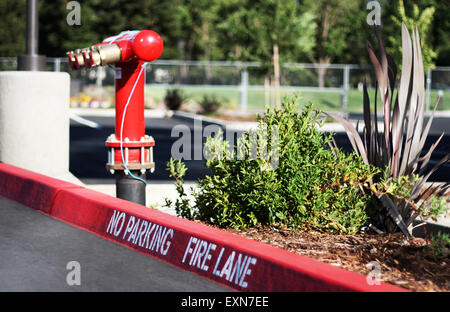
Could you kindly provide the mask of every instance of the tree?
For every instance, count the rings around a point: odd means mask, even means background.
[[[220,8],[223,18],[222,22],[217,26],[220,32],[222,47],[226,51],[226,57],[233,60],[250,61],[256,61],[261,62],[266,71],[272,71],[273,46],[278,44],[280,52],[280,57],[284,60],[294,60],[296,55],[301,51],[302,47],[300,44],[309,40],[303,35],[301,26],[306,26],[299,11],[299,7],[297,2],[293,0],[282,1],[280,0],[264,0],[256,2],[249,0],[222,0]]]
[[[303,2],[303,8],[315,16],[314,22],[316,25],[315,40],[316,44],[314,49],[310,50],[306,55],[310,61],[321,65],[317,70],[318,75],[319,87],[325,87],[325,82],[326,66],[342,55],[348,45],[347,40],[350,34],[356,31],[353,27],[352,23],[353,19],[352,17],[361,15],[360,2],[352,0],[325,0],[321,1],[313,0]]]
[[[25,53],[25,36],[26,26],[25,22],[26,2],[25,0],[2,0],[0,3],[0,14],[2,17],[0,20],[0,57],[10,57]]]
[[[175,35],[174,47],[176,47],[178,59],[193,60],[199,60],[210,61],[214,59],[223,59],[222,51],[218,46],[218,40],[217,25],[220,21],[221,17],[217,0],[199,0],[195,1],[183,0],[179,0],[172,18],[170,24],[173,28]],[[204,66],[206,79],[208,81],[212,78],[211,66]],[[180,66],[180,78],[185,78],[188,74],[187,66]]]
[[[398,16],[392,16],[393,23],[398,26],[398,32],[400,32],[401,26],[403,21],[408,29],[411,31],[417,27],[422,42],[421,42],[424,66],[425,70],[429,69],[434,67],[434,61],[437,57],[437,52],[433,48],[431,44],[431,28],[435,11],[435,7],[431,6],[421,10],[417,4],[413,4],[411,12],[411,17],[407,17],[405,6],[403,0],[399,0],[397,10]],[[398,36],[389,36],[389,40],[391,44],[391,48],[387,50],[390,51],[395,59],[400,60],[402,48],[401,45],[401,40],[398,40]]]
[[[81,10],[80,14],[81,20],[81,25],[69,25],[67,21],[67,15],[71,12],[66,6],[66,0],[45,0],[39,2],[39,49],[41,54],[52,57],[63,57],[68,50],[70,50],[87,47],[99,41],[101,37],[94,24],[96,16],[96,12],[92,8],[91,4],[84,3],[80,6]]]
[[[300,53],[309,51],[314,46],[313,33],[310,29],[311,25],[308,21],[312,16],[300,14],[299,6],[296,0],[263,0],[256,2],[249,0],[221,0],[220,5],[220,11],[224,17],[222,22],[218,26],[221,48],[226,52],[224,56],[228,59],[244,61],[255,61],[261,64],[260,70],[265,76],[274,75],[273,79],[276,86],[280,85],[278,72],[279,66],[276,64],[288,61],[295,61]],[[279,103],[279,94],[277,98]]]
[[[370,37],[370,26],[365,22],[368,12],[366,8],[367,0],[203,0],[171,0],[167,1],[151,0],[99,0],[81,1],[81,25],[67,25],[67,15],[71,12],[67,7],[68,0],[41,0],[39,15],[39,53],[49,56],[64,56],[67,50],[88,46],[125,30],[150,29],[157,31],[163,38],[165,46],[162,58],[166,59],[258,61],[263,65],[261,73],[271,76],[274,72],[273,59],[275,46],[278,46],[280,61],[313,62],[325,65],[331,63],[367,63],[365,40]],[[383,32],[397,51],[394,55],[401,52],[395,39],[399,32],[399,22],[403,19],[408,26],[417,25],[424,42],[425,64],[429,53],[432,61],[441,66],[449,65],[450,39],[449,1],[417,0],[412,3],[400,1],[378,0],[382,8]],[[0,5],[1,18],[0,23],[0,56],[15,56],[25,52],[26,0],[1,0]],[[318,72],[321,87],[325,85],[325,69]],[[427,45],[432,52],[427,53]]]
[[[450,66],[450,36],[448,35],[450,32],[450,19],[448,18],[450,15],[450,2],[446,1],[430,0],[431,3],[436,9],[433,20],[433,24],[431,27],[431,31],[428,38],[438,54],[435,62],[437,66]]]

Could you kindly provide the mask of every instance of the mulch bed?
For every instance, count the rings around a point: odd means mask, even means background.
[[[262,242],[345,269],[365,275],[369,274],[373,269],[365,266],[372,261],[376,261],[380,264],[381,272],[381,281],[389,283],[414,291],[450,291],[450,257],[448,256],[443,260],[435,261],[431,258],[430,253],[426,247],[428,243],[425,239],[419,238],[408,239],[402,233],[377,235],[362,234],[352,235],[337,235],[309,232],[300,232],[289,229],[283,229],[275,227],[259,227],[242,230],[234,229],[221,229],[235,234]]]

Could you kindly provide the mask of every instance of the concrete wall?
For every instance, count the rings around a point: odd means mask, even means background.
[[[12,71],[10,72],[0,72],[0,161],[50,176],[74,182],[80,184],[78,180],[69,173],[69,129],[70,125],[69,112],[70,77],[67,73],[57,72],[42,72]]]

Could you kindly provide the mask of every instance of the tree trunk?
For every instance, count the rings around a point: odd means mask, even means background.
[[[270,82],[269,77],[267,74],[264,78],[264,82],[265,98],[265,109],[269,108],[271,107],[270,100]]]
[[[325,67],[320,67],[315,71],[317,71],[318,77],[318,85],[320,88],[324,88],[325,87],[325,83],[326,69]]]
[[[210,56],[208,52],[206,55],[206,60],[208,63],[209,64],[205,65],[205,74],[206,84],[210,84],[212,77],[212,70],[211,65],[209,65],[210,60]]]
[[[209,44],[206,44],[204,58],[205,56],[205,60],[209,63],[211,58],[212,46],[214,45],[213,40],[210,40],[210,37],[208,28],[208,24],[203,24],[202,30],[202,38],[203,42],[209,42]],[[210,65],[206,65],[205,68],[205,74],[206,84],[210,84],[212,77],[212,69]]]
[[[182,65],[183,66],[177,66],[177,69],[178,73],[176,77],[175,82],[176,84],[180,84],[184,77],[186,77],[188,74],[188,70],[186,66]],[[178,59],[181,60],[185,59],[185,41],[183,40],[178,40],[177,45],[178,55]]]
[[[275,97],[276,104],[276,106],[279,110],[281,107],[280,86],[280,76],[279,59],[279,55],[278,46],[276,43],[273,47],[274,59],[274,79],[275,93],[276,99]]]
[[[323,57],[319,58],[319,62],[318,63],[320,67],[318,67],[317,66],[316,71],[318,75],[318,84],[320,88],[324,88],[325,86],[325,80],[327,71],[327,67],[330,63],[331,62],[331,58],[327,56],[325,57]]]

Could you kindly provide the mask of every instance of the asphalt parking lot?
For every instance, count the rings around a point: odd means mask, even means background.
[[[90,292],[122,291],[149,292],[159,291],[174,292],[206,292],[225,291],[229,289],[192,273],[177,268],[154,258],[144,255],[80,229],[59,221],[32,209],[1,197],[0,199],[0,292],[22,291],[55,292],[73,291]]]

